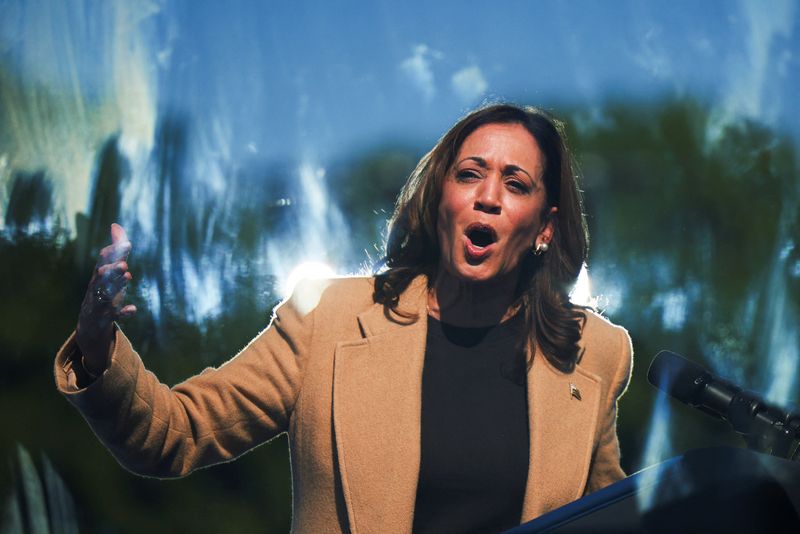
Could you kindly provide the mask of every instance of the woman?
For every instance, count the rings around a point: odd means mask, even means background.
[[[616,402],[630,380],[632,346],[625,330],[569,303],[567,295],[586,257],[587,240],[579,193],[558,125],[541,111],[502,104],[478,109],[458,122],[420,162],[400,195],[390,228],[385,271],[374,277],[304,282],[276,311],[272,323],[239,354],[218,369],[209,369],[170,390],[145,369],[125,336],[111,321],[136,311],[124,302],[124,289],[131,276],[125,261],[130,246],[121,227],[112,227],[113,244],[104,249],[81,310],[77,331],[63,346],[56,359],[57,384],[123,466],[137,473],[161,477],[183,476],[200,467],[229,460],[285,431],[289,434],[293,482],[293,532],[497,531],[533,518],[623,477],[616,432]]]

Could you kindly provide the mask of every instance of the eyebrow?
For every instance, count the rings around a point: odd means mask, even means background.
[[[503,174],[508,174],[513,173],[518,171],[528,175],[531,180],[535,183],[536,179],[527,171],[521,167],[516,165],[511,164],[506,166],[503,170]],[[489,166],[486,160],[480,157],[476,156],[472,156],[463,159],[457,163],[459,164],[465,161],[469,160],[473,161],[479,165],[482,169],[488,169]]]

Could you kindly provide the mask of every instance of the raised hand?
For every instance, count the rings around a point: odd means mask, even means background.
[[[84,358],[83,363],[84,369],[93,375],[98,375],[106,368],[108,355],[113,339],[113,321],[130,316],[136,312],[136,306],[125,304],[126,287],[132,276],[128,270],[127,257],[132,247],[123,228],[114,222],[111,226],[112,243],[100,251],[98,260],[81,306],[76,333],[76,340]]]

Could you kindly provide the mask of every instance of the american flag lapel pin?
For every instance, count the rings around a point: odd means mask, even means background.
[[[570,388],[570,395],[580,401],[582,398],[580,392],[580,391],[575,384],[571,383],[569,384]]]

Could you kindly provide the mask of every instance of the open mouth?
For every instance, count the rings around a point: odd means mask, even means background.
[[[468,238],[475,247],[484,248],[497,241],[496,231],[490,226],[478,223],[469,225],[465,233]]]

